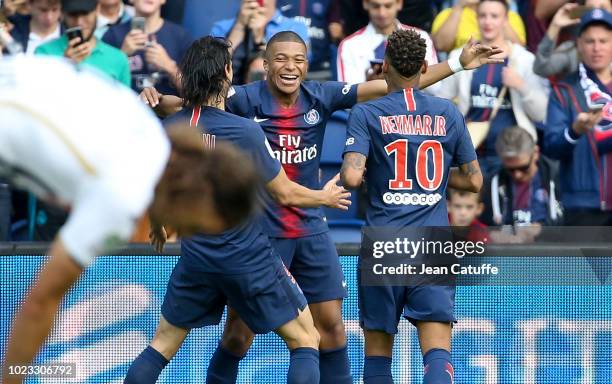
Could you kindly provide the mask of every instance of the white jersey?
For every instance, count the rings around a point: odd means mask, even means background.
[[[337,60],[338,74],[338,80],[352,84],[362,83],[366,81],[366,72],[371,66],[371,61],[377,59],[382,59],[384,55],[384,49],[386,41],[386,36],[377,32],[370,22],[367,26],[342,40],[338,50]],[[419,33],[422,38],[426,41],[427,46],[426,59],[429,65],[438,64],[437,55],[433,43],[428,33],[420,29],[402,24],[398,22],[398,28],[403,29],[413,29]]]
[[[0,175],[7,176],[12,184],[28,189],[39,197],[71,207],[71,215],[59,235],[70,254],[83,266],[90,264],[95,256],[129,238],[136,222],[152,201],[154,189],[165,167],[170,153],[169,142],[158,120],[130,89],[101,77],[89,70],[79,68],[61,59],[33,57],[18,57],[0,61]]]

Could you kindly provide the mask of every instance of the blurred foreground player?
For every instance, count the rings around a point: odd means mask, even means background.
[[[24,366],[32,361],[48,335],[62,298],[96,256],[128,239],[138,218],[148,209],[152,220],[167,223],[183,233],[192,233],[196,230],[218,233],[249,216],[255,200],[252,183],[258,179],[252,167],[235,166],[247,162],[241,154],[227,147],[214,151],[203,151],[199,134],[187,126],[170,128],[167,136],[156,118],[128,89],[101,79],[97,75],[58,59],[18,57],[0,61],[0,174],[7,177],[14,185],[28,189],[44,200],[72,209],[68,221],[50,248],[48,259],[14,320],[3,364],[2,379],[3,384],[21,383],[24,377],[8,375],[9,366]],[[233,191],[230,196],[218,194],[226,189]],[[234,200],[245,202],[234,208]]]
[[[226,304],[245,321],[250,331],[261,334],[274,331],[283,338],[290,352],[290,362],[287,383],[319,383],[319,337],[304,295],[272,246],[257,220],[253,220],[217,235],[197,234],[181,241],[181,257],[171,276],[162,307],[162,317],[152,343],[133,363],[125,380],[125,384],[143,384],[154,383],[167,363],[177,352],[190,329],[219,323]],[[170,121],[189,120],[191,125],[200,127],[206,145],[213,146],[222,141],[228,141],[250,154],[252,162],[260,173],[270,194],[279,204],[306,207],[328,206],[347,210],[350,193],[334,184],[340,179],[334,178],[321,190],[312,190],[290,181],[280,164],[273,156],[263,131],[255,122],[223,111],[233,76],[229,42],[211,37],[206,37],[197,41],[189,48],[181,65],[181,89],[186,109],[171,117]],[[162,229],[155,232],[154,241],[159,249],[166,239]],[[207,383],[225,382],[210,369],[207,374]],[[212,360],[219,358],[218,354],[228,352],[218,350]],[[226,359],[238,359],[230,355]]]
[[[351,107],[357,103],[386,95],[387,85],[383,79],[354,85],[338,82],[304,81],[308,68],[306,45],[296,33],[285,31],[274,35],[267,44],[264,65],[267,72],[267,80],[254,82],[245,86],[235,86],[225,106],[228,111],[255,121],[261,126],[273,151],[290,179],[309,188],[317,188],[319,184],[319,165],[324,132],[327,122],[334,111]],[[347,294],[338,256],[322,212],[319,208],[299,209],[268,202],[263,223],[265,232],[302,289],[312,312],[315,325],[321,336],[320,351],[321,383],[348,384],[352,382],[346,345],[346,337],[341,312],[342,300]],[[223,339],[210,364],[208,374],[222,379],[223,383],[236,383],[239,362],[246,354],[255,336],[246,324],[230,310],[226,323]],[[489,57],[500,51],[472,43],[464,49],[460,62],[452,65],[473,68],[493,62]],[[148,89],[142,94],[148,103],[165,113],[181,107],[181,101],[171,96],[160,97],[155,90]],[[447,62],[433,66],[419,81],[423,88],[453,73]]]
[[[425,59],[426,43],[417,33],[409,31],[395,31],[389,38],[382,69],[391,93],[380,99],[355,106],[349,117],[346,146],[341,173],[343,184],[349,188],[357,188],[362,182],[365,171],[369,201],[366,213],[367,226],[390,227],[425,226],[449,226],[448,215],[444,197],[447,186],[477,192],[482,187],[482,178],[473,146],[462,115],[450,101],[426,95],[417,88],[420,75],[428,69]],[[359,284],[360,321],[365,337],[364,384],[393,384],[391,369],[393,343],[401,313],[417,327],[425,367],[423,384],[453,384],[453,368],[450,355],[455,287],[427,285],[413,287],[397,286],[366,286]],[[459,164],[459,169],[451,169],[451,164]]]

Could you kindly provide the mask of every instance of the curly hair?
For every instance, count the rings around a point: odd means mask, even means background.
[[[419,71],[425,59],[426,51],[426,42],[416,31],[412,29],[406,30],[398,30],[394,32],[389,36],[387,45],[385,55],[391,65],[404,77],[412,77]]]
[[[223,39],[210,36],[206,36],[194,42],[188,49],[180,65],[181,95],[185,107],[192,108],[202,104],[215,97],[218,102],[222,100],[230,86],[230,82],[227,78],[225,70],[226,66],[231,65],[230,43]]]

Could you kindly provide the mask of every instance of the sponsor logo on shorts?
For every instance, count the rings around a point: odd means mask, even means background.
[[[443,198],[439,193],[431,194],[407,193],[396,193],[388,192],[383,195],[383,203],[391,205],[410,205],[427,206],[431,206],[436,204]]]

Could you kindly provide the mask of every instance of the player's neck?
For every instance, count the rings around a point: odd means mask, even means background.
[[[203,106],[216,108],[221,110],[225,110],[225,99],[221,98],[214,97],[202,104]]]
[[[420,73],[410,78],[400,76],[396,76],[390,77],[386,79],[388,87],[388,93],[399,91],[404,89],[413,88],[418,88],[419,83],[420,79]]]
[[[268,88],[273,96],[276,102],[282,107],[287,108],[291,107],[295,105],[299,96],[299,87],[298,91],[291,94],[288,94],[281,92],[268,80],[267,82]]]

